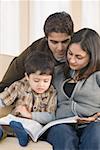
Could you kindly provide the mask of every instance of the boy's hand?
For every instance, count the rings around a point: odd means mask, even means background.
[[[32,119],[32,115],[31,112],[28,111],[26,107],[27,106],[19,106],[15,109],[17,110],[15,111],[20,113],[22,117],[26,117],[27,118]]]

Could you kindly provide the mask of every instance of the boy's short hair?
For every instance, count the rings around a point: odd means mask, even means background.
[[[72,35],[74,31],[74,26],[71,16],[67,13],[63,11],[64,12],[57,12],[53,14],[50,15],[46,20],[44,24],[44,32],[46,37],[48,37],[49,33],[55,32],[60,33],[67,33],[68,35]]]
[[[49,55],[42,52],[38,52],[40,51],[33,53],[33,54],[26,58],[25,63],[25,72],[29,75],[32,73],[38,73],[40,76],[42,74],[53,75],[54,71],[54,63],[52,59]]]

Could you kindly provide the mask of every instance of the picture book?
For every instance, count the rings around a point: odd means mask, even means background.
[[[65,123],[76,123],[77,121],[78,116],[71,117],[62,119],[55,120],[50,122],[43,126],[44,125],[42,125],[38,122],[34,120],[20,117],[17,117],[11,114],[8,114],[7,116],[0,118],[0,125],[10,125],[8,124],[12,121],[16,121],[22,123],[22,124],[26,131],[30,136],[34,142],[37,142],[38,139],[46,130],[55,125]]]

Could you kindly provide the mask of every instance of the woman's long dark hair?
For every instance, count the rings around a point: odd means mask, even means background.
[[[100,71],[100,37],[96,31],[92,29],[88,28],[84,28],[80,30],[75,33],[74,34],[71,40],[67,49],[68,50],[70,45],[74,43],[76,43],[80,44],[80,46],[82,49],[83,50],[87,52],[87,54],[89,54],[90,59],[88,65],[79,71],[78,81],[79,80],[85,78],[87,78],[93,73],[97,71]],[[69,70],[68,63],[67,61],[67,70],[65,71],[68,71]],[[67,52],[66,50],[66,54],[67,56]]]

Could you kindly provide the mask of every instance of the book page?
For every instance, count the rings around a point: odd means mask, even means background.
[[[12,121],[16,121],[21,123],[25,129],[26,131],[30,136],[33,140],[34,142],[34,139],[38,132],[41,130],[42,126],[41,124],[36,121],[33,121],[35,120],[25,118],[17,117],[13,115],[10,114],[5,117],[1,118],[0,119],[0,124],[3,125],[10,125],[8,124]]]
[[[43,127],[38,133],[35,138],[34,141],[38,141],[37,140],[46,130],[55,125],[65,123],[77,123],[77,120],[78,116],[73,116],[75,117],[71,117],[62,119],[55,120],[51,122],[50,122]]]

